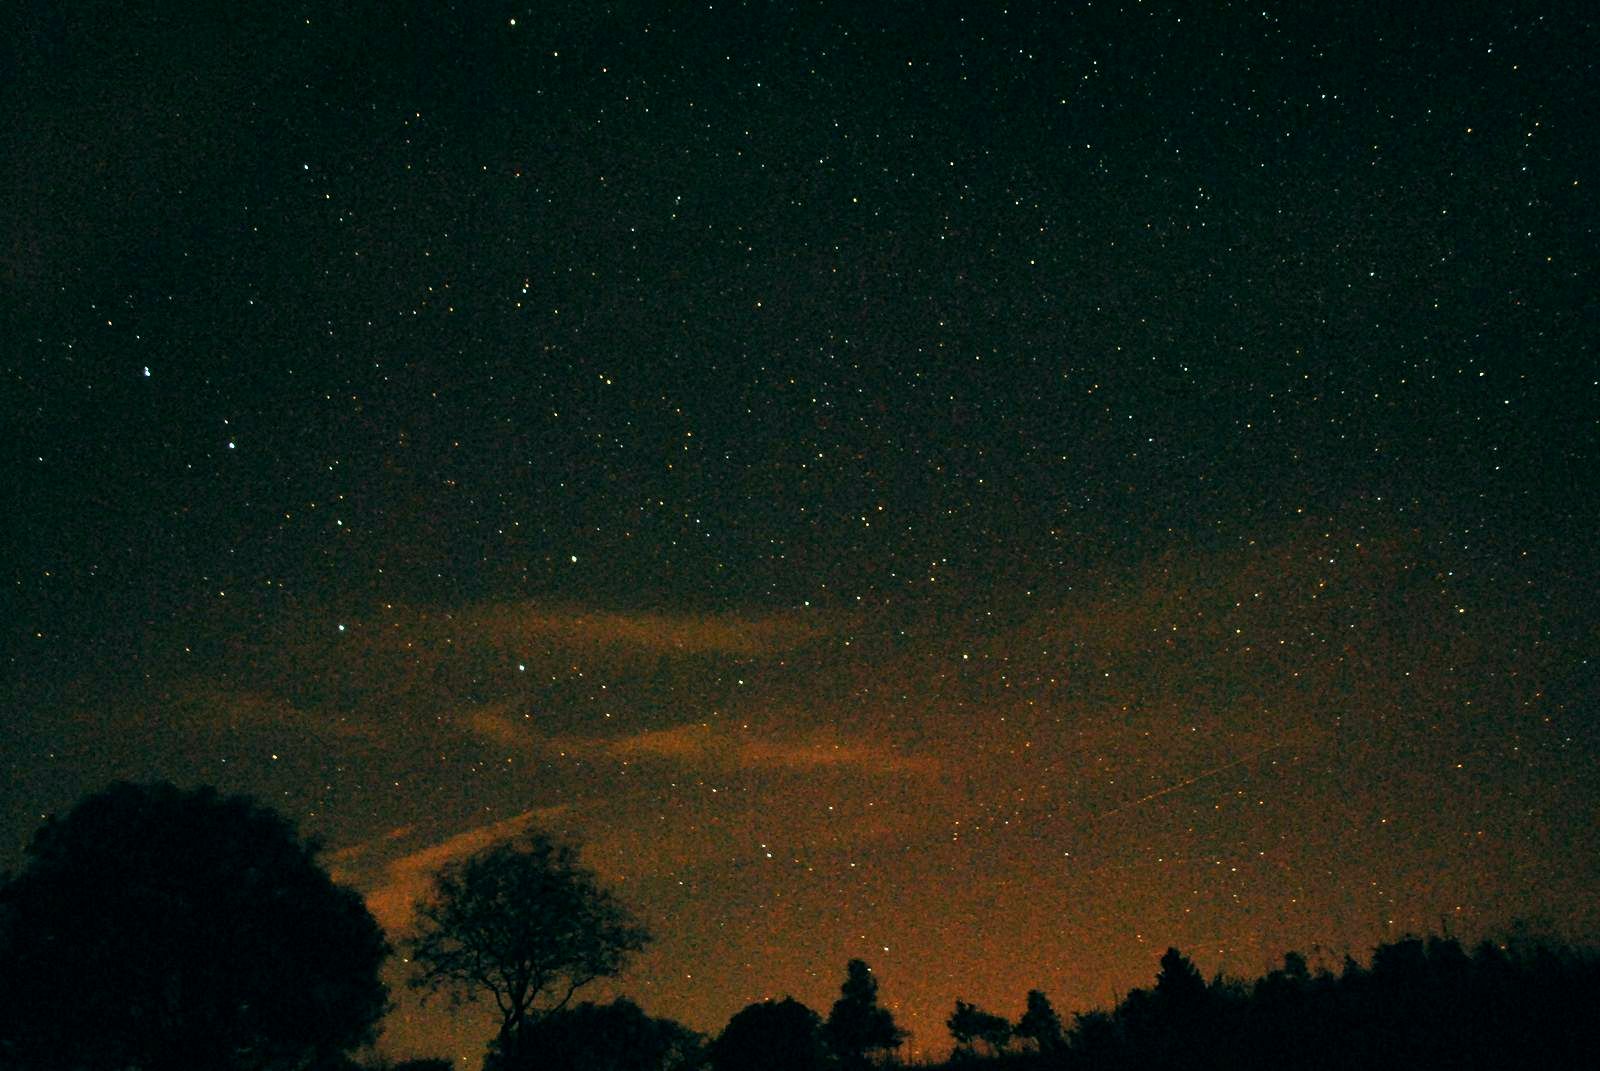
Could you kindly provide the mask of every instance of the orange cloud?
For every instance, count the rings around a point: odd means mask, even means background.
[[[379,862],[375,860],[387,847],[411,835],[415,827],[403,826],[330,854],[332,877],[362,891],[370,912],[391,936],[403,932],[409,926],[416,901],[430,890],[434,873],[445,865],[469,857],[496,844],[517,837],[535,825],[542,825],[567,809],[561,805],[523,812],[499,821],[476,826],[403,855]]]
[[[574,749],[596,750],[623,760],[654,758],[687,763],[702,763],[727,766],[734,755],[727,741],[714,732],[708,723],[681,725],[666,729],[646,731],[630,736],[602,740],[574,738],[563,738],[562,745]]]
[[[717,770],[738,769],[812,771],[830,768],[887,774],[933,774],[939,772],[939,763],[933,757],[904,754],[882,743],[864,739],[844,739],[829,731],[818,731],[801,738],[761,736],[750,730],[735,731],[702,723],[690,723],[623,736],[607,738],[571,735],[543,736],[524,729],[497,707],[476,709],[463,720],[472,732],[501,746],[631,762],[655,760]]]
[[[743,765],[798,770],[847,767],[867,772],[933,774],[940,772],[940,764],[930,756],[905,755],[881,744],[861,740],[843,741],[821,734],[802,740],[750,740],[741,745],[739,753]]]
[[[308,738],[325,747],[360,747],[383,743],[388,739],[384,727],[366,716],[297,703],[264,689],[224,686],[202,678],[176,680],[170,683],[169,702],[160,712],[160,722],[200,734],[272,734],[280,740],[286,732],[290,741]],[[138,721],[148,721],[156,716],[146,711],[135,711],[132,716]]]
[[[510,704],[494,704],[475,708],[462,717],[461,722],[471,733],[499,746],[520,749],[528,749],[531,738],[528,731],[518,725],[510,716]]]
[[[640,649],[656,653],[701,654],[712,653],[753,656],[804,644],[817,637],[818,630],[793,618],[778,616],[748,618],[725,614],[695,616],[649,613],[571,612],[552,611],[531,603],[488,604],[467,611],[461,616],[494,642],[511,643],[550,640],[578,647],[615,647]]]

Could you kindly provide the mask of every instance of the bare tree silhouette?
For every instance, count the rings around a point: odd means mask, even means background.
[[[446,866],[436,876],[432,894],[418,905],[419,930],[405,945],[416,970],[409,984],[430,994],[445,989],[457,1002],[490,994],[502,1016],[496,1044],[503,1055],[515,1054],[518,1032],[533,1019],[566,1006],[576,991],[596,979],[618,973],[629,955],[643,948],[650,935],[578,862],[577,848],[534,832],[518,841],[497,845],[462,862]]]

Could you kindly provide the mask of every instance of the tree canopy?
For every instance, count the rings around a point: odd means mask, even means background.
[[[848,961],[840,998],[833,1005],[824,1027],[824,1036],[833,1054],[849,1069],[868,1066],[877,1054],[892,1052],[904,1042],[907,1034],[896,1025],[891,1011],[878,1003],[878,983],[867,963],[859,958]]]
[[[814,1011],[790,996],[780,1001],[765,1001],[749,1005],[735,1014],[709,1049],[710,1060],[713,1071],[824,1071],[828,1066],[828,1053],[822,1031],[822,1021]]]
[[[1047,996],[1041,990],[1033,989],[1027,992],[1025,1010],[1014,1028],[1015,1036],[1032,1041],[1039,1052],[1047,1054],[1061,1050],[1064,1045],[1063,1025]]]
[[[1159,968],[1154,991],[1157,998],[1162,1001],[1175,1011],[1187,1011],[1202,1003],[1206,994],[1206,983],[1192,961],[1175,947],[1169,947],[1159,961]]]
[[[461,862],[447,865],[436,875],[432,893],[417,905],[418,931],[406,944],[415,972],[409,984],[428,993],[446,990],[454,1000],[474,1000],[488,992],[502,1016],[497,1045],[501,1054],[512,1055],[519,1030],[542,1015],[566,1006],[578,989],[596,979],[617,974],[630,954],[644,948],[650,934],[579,862],[576,848],[535,831],[516,841],[502,843]]]
[[[320,1063],[372,1039],[388,995],[377,974],[390,949],[358,894],[335,885],[287,818],[245,797],[222,797],[214,789],[119,783],[81,801],[68,815],[48,820],[28,845],[26,865],[0,887],[0,1065],[33,1069],[263,1069]]]
[[[973,1004],[957,1000],[953,1011],[946,1023],[947,1028],[961,1050],[970,1055],[975,1051],[975,1043],[982,1042],[992,1054],[999,1054],[1010,1041],[1012,1026],[1003,1016],[987,1012]]]
[[[484,1065],[486,1071],[683,1071],[698,1066],[703,1049],[703,1037],[672,1019],[652,1017],[631,1000],[619,998],[608,1004],[582,1003],[550,1013],[526,1024],[517,1038],[516,1054],[503,1055],[495,1045]]]

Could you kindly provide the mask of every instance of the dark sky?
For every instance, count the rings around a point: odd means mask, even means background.
[[[6,439],[0,865],[14,865],[38,821],[118,776],[257,793],[327,841],[329,862],[398,936],[431,867],[532,824],[569,836],[659,936],[615,990],[710,1032],[748,1001],[789,993],[825,1012],[851,956],[868,959],[919,1050],[938,1051],[957,996],[1015,1016],[1031,986],[1080,1011],[1149,980],[1169,943],[1212,971],[1256,976],[1290,947],[1357,953],[1410,929],[1495,934],[1519,917],[1577,938],[1600,935],[1600,565],[1596,24],[1584,5],[1471,5],[1231,4],[621,3],[71,4],[37,0],[0,33],[0,414]],[[478,1056],[491,1027],[402,999],[385,1036],[390,1053]]]

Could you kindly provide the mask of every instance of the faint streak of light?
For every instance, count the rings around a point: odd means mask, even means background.
[[[1208,779],[1234,767],[1241,765],[1283,745],[1275,743],[1228,762],[1200,772],[1188,778],[1159,789],[1146,795],[1116,806],[1093,817],[1092,821],[1099,821],[1121,812],[1186,788],[1200,781]]]

